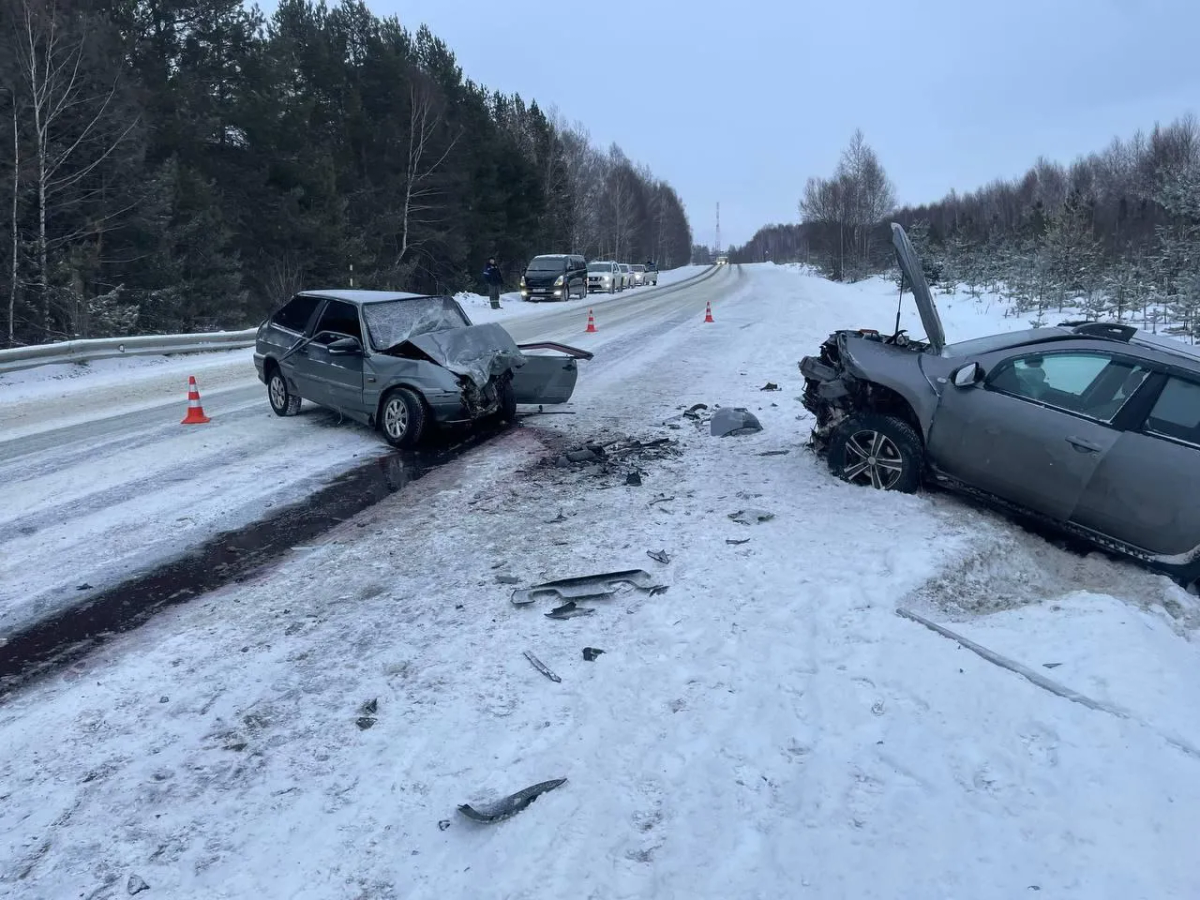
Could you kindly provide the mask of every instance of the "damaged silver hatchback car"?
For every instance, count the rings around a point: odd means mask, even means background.
[[[271,407],[278,416],[296,415],[304,399],[380,430],[387,441],[398,448],[416,446],[430,425],[468,424],[491,416],[512,421],[518,404],[561,404],[571,399],[577,378],[577,359],[592,359],[590,352],[553,343],[518,345],[498,323],[473,325],[459,304],[451,297],[364,290],[301,291],[258,328],[254,361],[260,378],[267,386]],[[536,355],[538,350],[552,351],[552,355]]]
[[[1137,559],[1188,584],[1200,579],[1200,508],[1191,492],[1200,481],[1200,353],[1197,348],[1123,324],[1073,322],[948,344],[918,256],[902,227],[893,223],[893,245],[907,285],[911,287],[926,334],[923,340],[911,340],[898,325],[890,337],[873,330],[841,330],[828,337],[817,356],[804,357],[799,366],[805,379],[804,406],[817,417],[811,440],[839,478],[880,489],[913,492],[927,479],[1078,536],[1101,548]]]

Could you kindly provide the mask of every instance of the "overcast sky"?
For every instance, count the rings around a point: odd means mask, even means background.
[[[830,174],[855,127],[861,127],[895,183],[900,203],[936,200],[950,189],[969,190],[1000,176],[1018,176],[1040,155],[1064,161],[1200,107],[1200,65],[1196,65],[1200,0],[856,0],[846,4],[825,0],[608,0],[585,4],[564,0],[367,0],[376,15],[395,15],[413,32],[423,21],[452,48],[468,77],[585,122],[599,147],[614,143],[675,186],[687,207],[697,242],[713,244],[716,203],[720,201],[722,245],[745,242],[764,223],[797,221],[797,202],[807,176]]]

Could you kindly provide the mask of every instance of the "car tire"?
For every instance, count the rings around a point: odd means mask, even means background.
[[[282,417],[296,415],[300,410],[302,399],[299,395],[292,393],[278,365],[272,365],[268,371],[268,396],[271,407],[275,414]]]
[[[498,418],[503,422],[515,425],[516,421],[517,404],[511,378],[505,378],[499,387],[499,405]]]
[[[420,441],[424,434],[427,418],[425,406],[420,396],[408,388],[395,388],[387,393],[381,403],[378,421],[378,426],[386,441],[395,448],[405,449],[415,447]]]
[[[877,413],[865,413],[850,417],[835,428],[830,438],[827,459],[831,472],[849,483],[904,493],[915,493],[922,484],[925,460],[923,444],[917,432],[906,422],[896,417]]]

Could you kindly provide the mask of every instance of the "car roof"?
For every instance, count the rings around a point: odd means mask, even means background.
[[[1200,363],[1200,347],[1163,335],[1139,331],[1131,338],[1130,342],[1161,351],[1174,355],[1182,356],[1193,362]]]
[[[956,356],[991,352],[996,350],[1079,341],[1096,342],[1099,347],[1108,344],[1122,344],[1140,350],[1148,359],[1165,364],[1200,366],[1200,347],[1163,335],[1146,332],[1129,325],[1107,322],[1064,322],[1057,326],[1043,327],[987,336],[947,345],[947,355]]]
[[[437,295],[431,295],[401,292],[387,291],[340,289],[325,289],[321,290],[307,290],[299,293],[303,295],[340,300],[358,305],[380,302],[415,299],[422,299]]]

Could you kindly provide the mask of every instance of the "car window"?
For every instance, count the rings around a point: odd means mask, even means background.
[[[327,304],[321,315],[315,330],[319,337],[313,342],[321,344],[327,344],[338,338],[331,335],[322,335],[323,332],[331,332],[335,334],[355,337],[362,341],[362,334],[357,307],[344,301],[331,300]]]
[[[1174,377],[1170,377],[1147,419],[1145,428],[1148,432],[1173,438],[1200,446],[1200,385]]]
[[[303,333],[307,324],[321,299],[314,296],[296,295],[272,317],[273,324],[299,333]]]
[[[990,389],[1035,401],[1060,409],[1105,421],[1110,421],[1148,375],[1148,370],[1132,361],[1114,359],[1111,355],[1099,352],[1028,353],[1003,362],[988,376],[987,385]]]
[[[566,270],[566,261],[560,257],[535,257],[530,263],[528,267],[529,271],[557,272]]]

